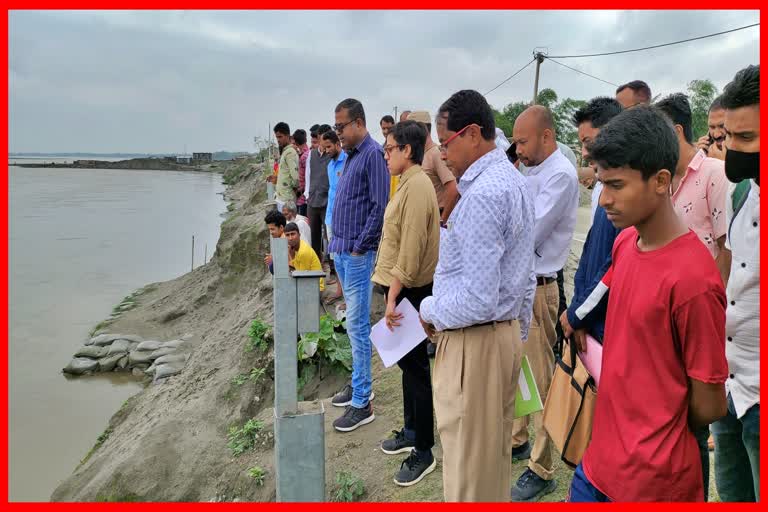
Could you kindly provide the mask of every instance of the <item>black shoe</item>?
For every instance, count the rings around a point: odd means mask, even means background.
[[[419,456],[414,449],[409,456],[403,462],[400,469],[393,479],[397,485],[406,487],[414,485],[421,481],[425,476],[434,471],[436,467],[436,460],[430,450],[428,458],[425,456]]]
[[[513,447],[512,452],[512,461],[519,461],[529,459],[532,449],[530,444],[527,440],[524,444],[517,447]]]
[[[331,403],[334,406],[341,407],[345,407],[351,405],[353,391],[351,385],[347,384],[343,389],[332,398]],[[375,395],[372,391],[368,401],[374,401]]]
[[[429,358],[434,358],[436,353],[436,344],[428,341],[427,346],[427,353]]]
[[[415,447],[415,443],[406,439],[404,428],[399,431],[393,430],[394,437],[383,441],[381,444],[381,450],[386,454],[392,455],[409,452]]]
[[[557,485],[556,480],[545,480],[541,478],[528,468],[517,481],[511,492],[511,502],[527,502],[536,500],[542,496],[550,493],[555,490]]]
[[[373,414],[372,405],[369,403],[366,407],[361,409],[353,406],[347,406],[344,414],[333,422],[333,425],[336,430],[343,432],[347,432],[352,431],[363,425],[370,423],[375,419],[375,415]]]

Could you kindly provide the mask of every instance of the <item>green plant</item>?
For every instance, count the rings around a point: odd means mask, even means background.
[[[348,502],[357,501],[365,494],[365,489],[363,481],[358,477],[350,472],[343,471],[336,474],[336,485],[335,492],[333,496],[333,501],[342,502]]]
[[[269,326],[260,319],[256,318],[251,323],[248,334],[249,339],[246,345],[246,351],[253,351],[256,347],[262,350],[266,350],[268,345],[267,338],[267,334],[269,331]]]
[[[257,486],[262,486],[264,483],[266,472],[264,469],[259,466],[255,466],[248,469],[248,473],[250,477],[254,480]]]
[[[84,464],[92,455],[109,437],[113,431],[111,427],[107,427],[97,438],[97,440],[93,447],[91,448],[84,458],[80,461],[80,465]]]
[[[257,382],[262,378],[266,371],[266,369],[264,368],[252,368],[249,377],[252,382]]]
[[[253,382],[257,382],[264,374],[266,370],[265,368],[252,368],[249,373],[242,373],[235,376],[231,379],[232,384],[239,387],[246,383],[249,380]]]
[[[238,374],[238,375],[232,378],[232,384],[236,386],[241,386],[246,382],[248,378],[248,374]]]
[[[230,427],[228,434],[228,441],[227,446],[232,451],[233,455],[238,456],[246,451],[253,449],[259,432],[263,431],[263,422],[255,419],[250,419],[244,424],[242,428],[238,428],[235,426]]]
[[[303,334],[300,339],[298,345],[298,359],[301,361],[311,359],[307,354],[312,346],[316,347],[316,351],[312,358],[321,358],[325,360],[335,367],[351,371],[352,367],[352,352],[348,334],[336,332],[336,328],[342,326],[343,322],[335,319],[326,314],[320,318],[320,331]]]

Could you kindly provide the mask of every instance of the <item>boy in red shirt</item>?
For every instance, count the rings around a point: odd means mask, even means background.
[[[724,382],[729,374],[725,354],[725,319],[726,297],[718,269],[705,245],[678,218],[668,192],[680,151],[672,124],[653,107],[640,106],[622,112],[605,125],[588,152],[598,166],[598,178],[604,186],[599,202],[615,227],[625,228],[614,243],[612,268],[606,283],[610,289],[605,331],[600,389],[596,403],[591,441],[575,473],[568,501],[703,501],[702,470],[698,447],[691,430],[711,423],[727,414]]]

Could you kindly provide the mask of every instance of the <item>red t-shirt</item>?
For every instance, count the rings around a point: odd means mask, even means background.
[[[637,230],[631,227],[619,234],[614,244],[612,274],[604,341],[601,379],[595,410],[591,441],[582,460],[584,472],[593,485],[613,500],[623,502],[654,501],[703,501],[702,470],[698,445],[687,424],[688,410],[688,377],[707,383],[724,383],[727,377],[728,369],[725,353],[725,320],[726,298],[720,275],[711,255],[692,230],[658,250],[642,252],[637,247]]]

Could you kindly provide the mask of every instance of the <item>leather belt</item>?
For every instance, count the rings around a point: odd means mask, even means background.
[[[556,281],[556,278],[540,276],[537,276],[537,286],[541,286],[549,284]]]
[[[460,328],[452,329],[446,329],[441,332],[451,332],[460,331],[466,329],[487,326],[492,326],[490,325],[509,323],[514,320],[505,320],[503,321],[491,321],[472,325]]]

